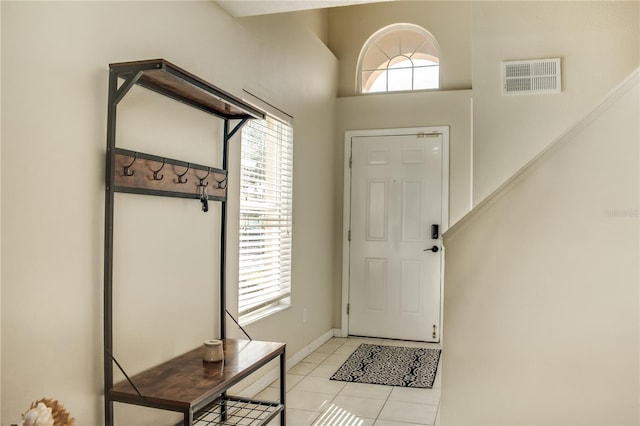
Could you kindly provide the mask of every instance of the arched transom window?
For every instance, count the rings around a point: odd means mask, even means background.
[[[394,24],[380,30],[370,37],[364,46],[359,57],[358,70],[359,89],[361,93],[367,93],[432,89],[439,89],[439,48],[436,40],[428,31],[416,25],[410,24]]]

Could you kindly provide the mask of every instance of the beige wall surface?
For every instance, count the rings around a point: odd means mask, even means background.
[[[2,335],[1,331],[2,327],[2,268],[1,262],[2,256],[1,251],[2,253],[1,243],[0,245],[0,406],[1,408],[2,394],[2,385],[1,387],[2,379]],[[1,174],[2,165],[1,157],[2,145],[2,136],[0,130],[0,224],[1,224],[2,207],[1,189],[2,187],[1,180],[2,172]],[[0,103],[0,129],[2,126],[1,101]],[[2,241],[2,229],[1,225],[0,226],[0,241]],[[0,24],[2,19],[2,9],[0,6]],[[1,65],[0,67],[0,83],[1,81]],[[1,83],[0,85],[0,100],[1,98]],[[1,45],[0,47],[0,56],[1,54]],[[1,424],[1,418],[0,421]]]
[[[473,32],[472,36],[474,107],[474,204],[478,203],[571,126],[592,110],[603,96],[639,65],[640,43],[640,1],[588,2],[574,1],[532,2],[473,2]],[[562,61],[562,93],[550,95],[502,96],[501,77],[501,61],[543,58],[560,57]]]
[[[394,1],[390,2],[334,8],[329,10],[329,47],[339,60],[339,96],[353,96],[359,92],[356,88],[356,68],[359,55],[364,44],[376,31],[389,25],[399,23],[409,23],[421,26],[430,32],[437,40],[441,49],[440,76],[442,90],[471,89],[471,47],[472,13],[471,2],[417,1]]]
[[[287,19],[293,18],[306,26],[326,45],[328,44],[328,9],[321,9],[319,10],[315,10],[295,12],[281,16],[287,16]]]
[[[335,138],[338,150],[333,174],[337,177],[334,192],[343,195],[344,155],[344,137],[346,130],[356,130],[434,126],[450,126],[449,205],[449,225],[455,223],[470,210],[471,112],[471,91],[467,90],[453,91],[422,92],[410,94],[402,93],[373,95],[339,98],[336,103],[336,133]],[[335,241],[335,259],[334,324],[338,329],[341,323],[342,267],[342,222],[343,206],[342,197],[337,197],[335,221],[337,225],[335,231],[338,235]]]
[[[17,422],[32,401],[45,396],[61,400],[81,426],[100,425],[103,421],[102,291],[103,275],[104,181],[108,63],[162,57],[242,98],[244,88],[260,88],[261,97],[294,116],[294,254],[292,307],[247,328],[254,339],[284,341],[293,355],[332,328],[334,182],[330,177],[334,169],[333,116],[337,79],[337,61],[317,37],[297,20],[279,16],[253,19],[250,24],[231,18],[213,2],[2,2],[2,174],[1,351],[2,426]],[[131,374],[216,337],[218,312],[217,303],[219,204],[211,203],[209,214],[201,213],[198,201],[116,194],[114,293],[114,334],[115,356]],[[119,105],[118,146],[203,164],[220,165],[221,121],[137,87]],[[116,423],[158,425],[176,423],[166,412],[116,404]],[[232,143],[229,210],[230,226],[237,226],[238,137]],[[229,309],[236,312],[237,233],[229,235]],[[308,322],[302,323],[302,308],[308,308]],[[230,335],[241,335],[229,321]]]
[[[568,134],[529,167],[445,234],[446,262],[443,343],[444,354],[441,408],[441,425],[636,425],[640,424],[639,343],[640,322],[639,297],[640,219],[639,76],[637,71],[629,83],[585,123]]]

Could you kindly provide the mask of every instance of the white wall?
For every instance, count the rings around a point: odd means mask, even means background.
[[[638,1],[586,1],[520,2],[485,1],[473,3],[473,29],[472,36],[474,107],[474,204],[477,204],[567,129],[590,111],[607,92],[639,65],[640,43],[640,14]],[[502,96],[500,61],[535,58],[562,57],[563,89],[562,94],[526,96]]]
[[[32,401],[45,396],[61,400],[80,425],[102,425],[102,280],[107,79],[109,63],[162,57],[242,98],[244,88],[258,89],[261,96],[294,116],[294,234],[293,307],[248,328],[255,339],[284,341],[292,355],[332,328],[333,181],[315,178],[333,173],[333,113],[337,76],[337,60],[306,26],[315,20],[278,16],[241,22],[233,19],[212,2],[2,2],[2,172],[1,352],[2,425],[15,424]],[[115,253],[115,356],[133,373],[200,344],[217,332],[218,206],[211,202],[210,214],[201,214],[198,201],[117,194]],[[119,108],[118,146],[205,164],[219,165],[220,121],[138,88],[125,97]],[[117,424],[170,424],[175,420],[164,412],[116,405]],[[238,138],[232,152],[229,214],[233,227],[237,212]],[[235,311],[237,240],[230,233],[230,310]],[[308,323],[302,324],[302,307],[309,307]],[[229,324],[231,335],[240,334]]]
[[[0,331],[2,328],[2,263],[1,261],[2,257],[1,243],[0,246]],[[0,332],[0,407],[1,409],[2,393],[2,385],[1,387],[2,379],[2,333]],[[1,171],[2,167],[1,166],[2,136],[0,131],[0,223],[1,225],[2,205],[2,199],[1,194],[2,182],[1,178],[2,174]],[[2,123],[1,102],[0,103],[0,128],[2,127]],[[1,30],[2,14],[2,9],[0,6],[0,28]],[[2,239],[2,228],[0,225],[0,242]],[[1,92],[1,83],[0,86],[0,100],[2,97]],[[1,69],[0,65],[0,83],[1,81]],[[0,58],[2,50],[0,45]]]
[[[328,9],[319,9],[317,10],[301,11],[283,15],[289,19],[293,17],[302,24],[304,25],[316,35],[320,41],[326,45],[328,44]]]
[[[640,75],[637,71],[628,84],[582,125],[569,133],[528,168],[452,228],[444,237],[446,258],[441,425],[636,425],[640,423],[639,316],[640,160],[639,155]]]
[[[471,2],[421,1],[395,1],[382,3],[334,8],[329,10],[329,47],[339,59],[339,97],[356,95],[356,70],[358,57],[363,46],[370,36],[383,27],[397,23],[411,23],[421,26],[433,34],[441,48],[440,76],[442,89],[447,90],[469,89],[471,85],[471,49],[472,11]]]
[[[339,150],[336,154],[335,167],[333,174],[337,176],[335,190],[335,194],[343,194],[344,136],[346,130],[355,130],[450,125],[449,206],[449,224],[455,223],[471,209],[470,199],[471,189],[470,175],[471,153],[471,90],[459,91],[446,91],[424,92],[408,94],[404,93],[372,95],[339,98],[336,103],[336,129],[335,142]],[[338,328],[341,323],[342,291],[341,285],[342,273],[342,198],[336,195],[335,231],[338,235],[335,248],[335,276],[336,288],[334,292],[334,323]]]

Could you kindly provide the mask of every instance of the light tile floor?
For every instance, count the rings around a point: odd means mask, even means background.
[[[289,370],[287,374],[286,416],[288,426],[392,426],[438,425],[441,381],[441,362],[440,362],[433,389],[421,389],[332,381],[328,379],[361,343],[416,347],[441,348],[436,344],[364,338],[333,338]],[[278,400],[280,381],[276,381],[256,397],[265,400]],[[275,418],[269,426],[279,425],[279,418]]]

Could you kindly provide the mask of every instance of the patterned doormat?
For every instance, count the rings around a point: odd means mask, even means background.
[[[361,344],[350,356],[340,368],[331,376],[330,380],[419,388],[432,388],[435,378],[441,350],[437,349],[414,348],[365,344]]]

